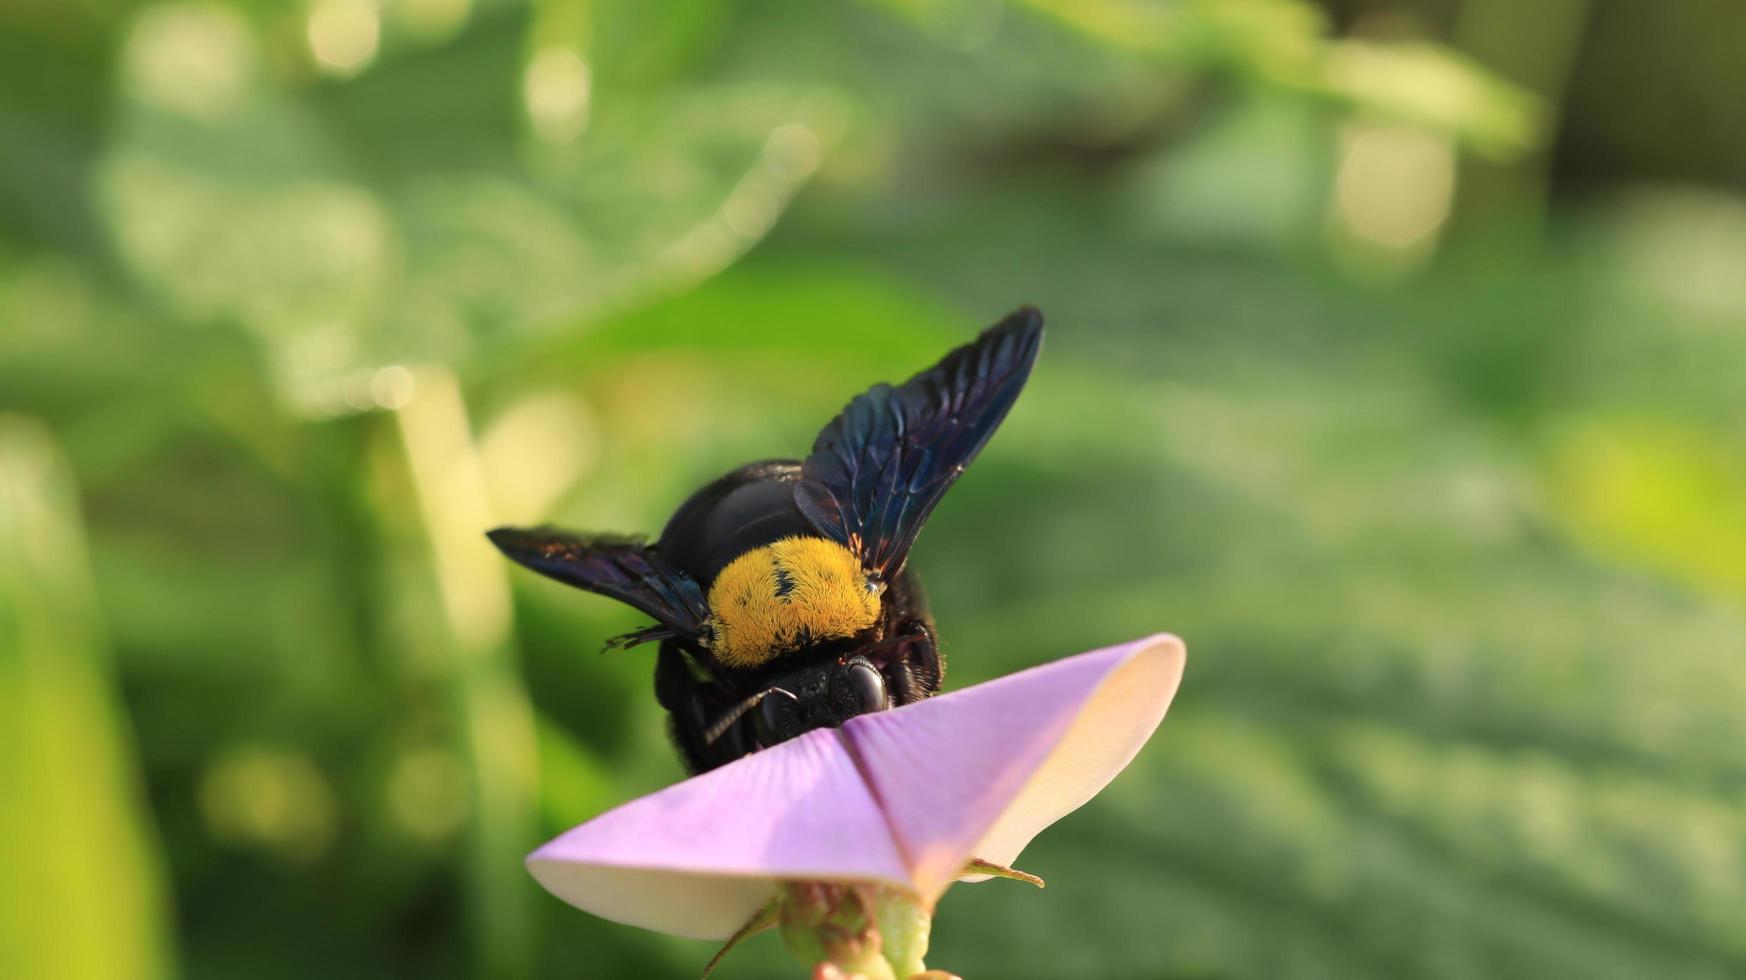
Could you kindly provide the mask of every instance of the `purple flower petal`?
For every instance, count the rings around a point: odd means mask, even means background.
[[[911,888],[930,902],[955,879],[969,856],[1008,866],[1037,833],[1088,801],[1128,764],[1160,722],[1180,680],[1186,652],[1176,636],[1158,636],[1065,659],[891,711],[860,716],[843,725],[842,732],[881,806],[911,870]]]
[[[562,835],[529,856],[530,871],[549,891],[580,908],[616,921],[697,938],[726,938],[771,897],[777,879],[864,880],[906,888],[931,905],[972,856],[1008,865],[1038,832],[1088,800],[1126,766],[1160,721],[1180,681],[1185,653],[1175,636],[1159,636],[1076,656],[966,689],[814,732],[624,805]]]
[[[885,821],[834,730],[821,729],[628,803],[566,833],[538,849],[527,859],[531,873],[549,891],[575,906],[615,921],[697,938],[721,938],[731,934],[769,899],[775,878],[862,879],[906,885],[909,873],[892,843]]]

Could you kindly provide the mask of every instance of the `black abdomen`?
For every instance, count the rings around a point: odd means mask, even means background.
[[[788,536],[818,534],[793,501],[793,486],[800,479],[801,463],[794,460],[765,460],[740,467],[698,490],[680,506],[663,530],[657,548],[661,558],[692,576],[707,592],[719,571],[735,558],[748,551]]]

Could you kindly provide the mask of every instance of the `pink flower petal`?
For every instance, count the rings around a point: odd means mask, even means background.
[[[974,856],[993,863],[1011,866],[1028,843],[1040,832],[1089,801],[1126,768],[1160,724],[1180,684],[1187,653],[1181,640],[1173,635],[1159,635],[1114,650],[1121,653],[1061,739],[973,849]]]
[[[1065,659],[901,708],[851,719],[841,730],[882,808],[909,867],[913,890],[931,902],[955,879],[969,856],[1008,866],[1038,832],[1088,801],[1128,764],[1160,722],[1180,680],[1186,652],[1176,636],[1158,636]]]
[[[529,857],[530,871],[554,895],[607,919],[686,936],[723,939],[740,927],[769,899],[777,879],[866,880],[907,888],[930,904],[949,886],[970,856],[1008,865],[1039,831],[1086,802],[1128,764],[1159,723],[1179,683],[1186,655],[1178,638],[1162,635],[1069,658],[926,701],[853,719],[837,730],[819,730],[617,808],[555,839]]]
[[[531,873],[549,891],[575,906],[614,921],[696,938],[725,938],[741,926],[773,895],[775,879],[861,879],[905,885],[909,879],[883,818],[834,730],[821,729],[628,803],[566,833],[538,849],[527,859]]]

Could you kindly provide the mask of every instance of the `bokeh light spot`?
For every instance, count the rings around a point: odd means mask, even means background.
[[[1347,132],[1336,182],[1335,206],[1337,217],[1345,229],[1362,241],[1389,249],[1404,250],[1424,244],[1442,227],[1449,215],[1455,183],[1455,156],[1449,142],[1418,129],[1396,126],[1357,127]]]
[[[376,56],[380,42],[380,11],[374,0],[318,0],[311,8],[307,25],[307,37],[311,53],[322,68],[332,74],[348,76],[363,70]]]
[[[765,162],[774,176],[787,180],[796,181],[806,178],[817,168],[820,160],[820,143],[817,137],[807,126],[797,123],[789,123],[776,128],[765,143],[763,154]]]
[[[372,399],[377,406],[390,410],[398,410],[411,402],[416,390],[416,381],[412,372],[402,365],[390,365],[379,370],[371,377],[369,388]]]
[[[553,46],[540,49],[530,60],[523,78],[523,95],[529,119],[535,131],[541,138],[554,143],[570,142],[582,133],[587,124],[591,91],[591,76],[588,66],[578,53],[568,47]]]
[[[480,438],[480,453],[495,512],[508,522],[537,522],[594,463],[598,452],[598,424],[585,404],[567,393],[555,391],[532,395],[514,402],[492,422]]]
[[[333,792],[323,774],[307,756],[294,750],[246,744],[223,753],[208,767],[200,787],[200,809],[212,835],[234,845],[259,847],[289,861],[300,863],[320,857],[332,841],[336,820]]]
[[[164,4],[146,9],[136,21],[124,54],[124,78],[132,93],[144,104],[205,120],[215,119],[235,108],[245,95],[254,71],[254,54],[247,28],[235,12],[214,4]]]

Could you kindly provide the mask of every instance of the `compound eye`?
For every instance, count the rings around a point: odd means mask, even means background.
[[[889,702],[885,681],[877,669],[864,659],[854,658],[839,677],[839,681],[847,686],[858,715],[887,709]]]

